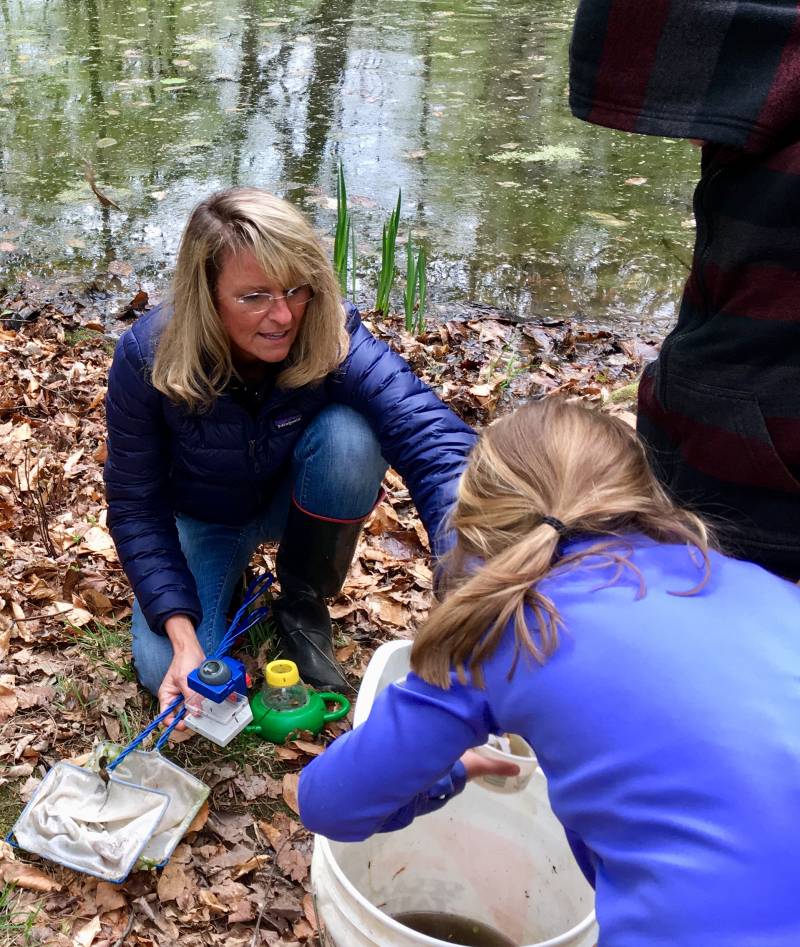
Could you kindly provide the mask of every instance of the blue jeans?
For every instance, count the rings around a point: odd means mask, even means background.
[[[375,503],[388,465],[381,455],[379,443],[363,416],[343,405],[332,405],[321,411],[304,432],[294,450],[291,470],[262,514],[243,526],[235,527],[202,521],[178,514],[176,520],[181,547],[197,586],[203,617],[197,631],[198,640],[207,655],[215,648],[226,631],[228,610],[237,583],[255,551],[262,543],[279,539],[283,531],[292,495],[303,510],[319,516],[348,520],[361,519],[369,513]],[[174,655],[169,638],[151,632],[137,601],[132,616],[133,657],[137,676],[144,687],[155,695]]]

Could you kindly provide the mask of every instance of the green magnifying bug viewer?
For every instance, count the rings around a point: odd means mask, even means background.
[[[254,721],[244,729],[246,733],[253,733],[270,742],[281,744],[303,732],[319,733],[326,723],[340,719],[350,711],[350,701],[341,694],[324,691],[318,692],[302,683],[296,663],[286,660],[275,660],[265,666],[265,680],[261,691],[253,696],[250,701]],[[328,709],[328,704],[334,704],[334,709]]]

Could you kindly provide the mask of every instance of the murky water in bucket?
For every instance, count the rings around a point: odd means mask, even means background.
[[[424,935],[463,947],[515,947],[514,942],[497,930],[481,922],[455,914],[421,911],[423,912],[406,912],[393,916],[398,922]]]

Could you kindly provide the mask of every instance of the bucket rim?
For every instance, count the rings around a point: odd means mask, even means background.
[[[401,932],[412,930],[394,919],[392,916],[381,910],[364,896],[353,884],[345,874],[334,856],[329,839],[321,835],[314,835],[314,841],[326,863],[338,881],[358,903],[374,916],[379,917],[382,923],[388,921],[390,927]],[[550,939],[529,944],[523,944],[519,947],[563,947],[569,943],[569,939],[587,933],[596,922],[596,913],[594,907],[585,918],[568,930]],[[433,947],[446,947],[446,942],[418,932],[414,932],[422,944],[433,945]],[[359,843],[341,843],[345,844],[361,844]]]

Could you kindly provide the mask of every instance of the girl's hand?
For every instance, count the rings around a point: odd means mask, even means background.
[[[520,770],[518,765],[509,761],[486,758],[472,750],[468,750],[461,758],[469,780],[485,775],[514,776],[518,774]]]

